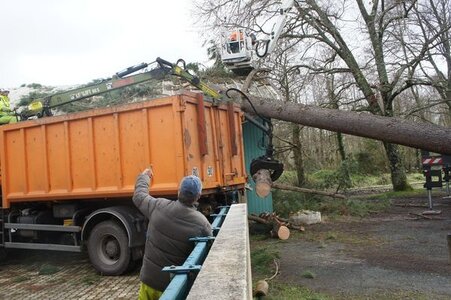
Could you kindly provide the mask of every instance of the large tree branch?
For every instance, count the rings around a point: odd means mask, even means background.
[[[325,28],[332,36],[339,47],[338,51],[336,50],[338,54],[348,66],[352,73],[358,85],[362,92],[365,96],[373,112],[379,112],[380,110],[379,106],[376,99],[374,92],[371,88],[366,78],[362,72],[352,52],[343,38],[340,33],[334,25],[329,19],[326,13],[317,5],[316,1],[312,0],[306,0],[306,2],[318,16]]]

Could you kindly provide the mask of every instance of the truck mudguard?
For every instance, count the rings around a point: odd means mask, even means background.
[[[102,221],[109,219],[115,219],[125,227],[129,240],[129,247],[131,248],[145,245],[146,227],[146,222],[145,218],[136,208],[129,206],[114,206],[98,209],[89,215],[83,225],[81,239],[83,241],[87,240],[90,232],[95,225]]]

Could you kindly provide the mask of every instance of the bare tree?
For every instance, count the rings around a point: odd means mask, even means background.
[[[418,40],[419,25],[418,20],[422,20],[423,12],[417,9],[418,1],[373,0],[369,2],[361,0],[349,1],[304,0],[295,2],[295,8],[291,12],[283,38],[296,41],[301,50],[298,59],[293,59],[292,67],[308,69],[312,74],[328,74],[347,73],[352,75],[353,83],[358,87],[360,94],[356,94],[355,101],[360,101],[359,110],[367,110],[373,114],[391,117],[395,116],[394,103],[398,96],[416,86],[431,85],[430,79],[423,75],[419,76],[419,69],[422,63],[437,46],[440,42],[439,38],[445,33],[442,28],[436,32],[432,32]],[[233,24],[256,29],[257,33],[264,32],[265,24],[277,11],[278,2],[266,0],[262,1],[199,0],[201,12],[204,20],[211,21],[211,26],[218,26],[224,22],[224,16]],[[384,142],[384,146],[390,166],[391,176],[394,190],[402,190],[408,187],[402,159],[397,145]],[[403,19],[407,26],[402,37],[397,29],[398,21]],[[403,55],[399,54],[402,45],[408,43],[408,51]],[[430,6],[430,0],[421,0],[422,5]],[[329,53],[326,57],[317,53]]]
[[[287,46],[285,51],[281,51],[275,55],[272,65],[271,79],[276,83],[276,85],[280,90],[284,98],[285,102],[297,102],[300,98],[299,96],[309,79],[309,75],[304,76],[300,76],[299,69],[295,67],[292,67],[290,62],[294,55],[297,55],[288,49],[293,49]],[[302,186],[306,184],[306,179],[303,155],[303,144],[300,137],[302,127],[298,124],[292,123],[290,125],[291,133],[291,146],[297,178],[297,185]]]
[[[420,66],[423,73],[429,80],[440,96],[440,100],[432,103],[431,105],[436,105],[445,104],[447,108],[444,125],[451,126],[451,36],[450,32],[451,28],[451,5],[449,0],[429,0],[414,7],[415,14],[417,18],[418,25],[421,30],[422,39],[426,41],[433,37],[437,37],[437,42],[435,47],[427,50],[427,61],[422,63]]]

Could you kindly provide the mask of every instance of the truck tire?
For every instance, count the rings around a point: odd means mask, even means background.
[[[95,269],[103,275],[121,275],[128,269],[131,258],[131,251],[128,245],[128,237],[124,229],[116,222],[108,220],[101,222],[94,227],[89,236],[88,243],[88,254],[91,262]]]

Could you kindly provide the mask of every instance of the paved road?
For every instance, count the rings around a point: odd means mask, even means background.
[[[139,287],[138,269],[127,275],[110,277],[99,276],[89,264],[87,255],[79,254],[25,250],[16,250],[12,253],[8,253],[8,258],[0,263],[0,299],[106,299],[136,299]]]

